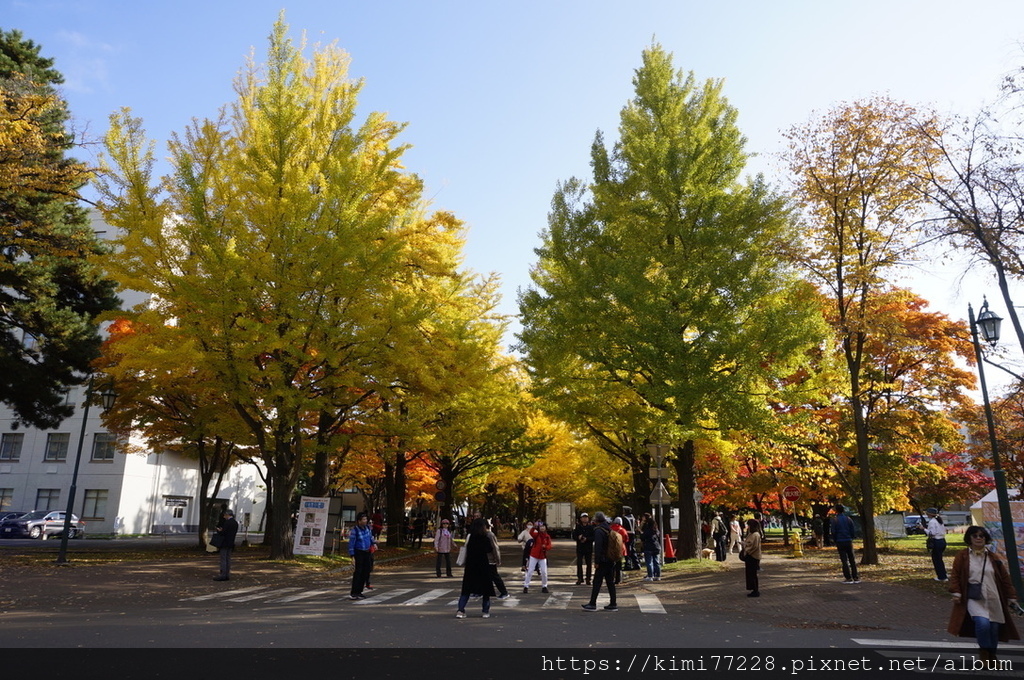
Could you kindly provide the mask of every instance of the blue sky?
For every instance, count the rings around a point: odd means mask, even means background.
[[[405,164],[424,179],[435,208],[449,209],[468,224],[466,265],[478,272],[498,272],[503,282],[503,313],[516,312],[516,289],[529,285],[529,271],[556,181],[587,174],[590,142],[599,128],[610,142],[615,138],[619,111],[632,94],[631,79],[643,49],[655,40],[674,54],[676,66],[703,78],[721,78],[755,158],[750,168],[782,182],[772,155],[781,149],[781,132],[838,103],[879,93],[946,111],[971,112],[997,95],[999,82],[1011,70],[1024,66],[1024,3],[1014,0],[891,0],[825,1],[685,0],[461,2],[442,0],[403,1],[172,0],[0,0],[0,29],[18,29],[40,45],[66,77],[64,93],[77,120],[95,140],[105,131],[109,114],[125,106],[142,118],[160,153],[171,131],[181,131],[193,117],[212,117],[233,98],[232,82],[252,49],[261,63],[272,26],[282,8],[296,38],[305,32],[310,43],[336,43],[351,55],[351,76],[366,79],[361,101],[362,111],[379,110],[409,124],[401,140],[412,145]],[[965,318],[967,301],[979,306],[986,282],[970,276],[961,287],[956,266],[935,264],[916,273],[910,285],[953,318]]]

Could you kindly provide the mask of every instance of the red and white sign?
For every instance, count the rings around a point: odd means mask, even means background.
[[[800,496],[800,490],[797,486],[790,485],[783,488],[783,497],[787,500],[792,502],[797,500]]]

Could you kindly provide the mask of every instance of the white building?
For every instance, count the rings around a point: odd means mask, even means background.
[[[199,474],[197,462],[175,453],[151,451],[144,454],[124,454],[116,451],[113,436],[102,427],[99,408],[94,406],[83,425],[85,385],[69,390],[68,401],[76,405],[74,414],[54,430],[18,427],[11,411],[0,405],[0,511],[64,510],[67,506],[76,458],[80,449],[80,464],[73,510],[86,524],[86,534],[193,532],[203,523],[199,503]],[[240,525],[254,531],[261,530],[267,498],[258,472],[251,464],[231,468],[221,486],[217,501],[234,509]],[[107,226],[94,213],[93,224],[98,236],[107,237]],[[121,294],[126,306],[142,300],[140,294]]]

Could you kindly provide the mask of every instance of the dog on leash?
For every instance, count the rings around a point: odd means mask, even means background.
[[[707,560],[713,559],[715,554],[714,550],[709,548],[701,549],[701,558]]]

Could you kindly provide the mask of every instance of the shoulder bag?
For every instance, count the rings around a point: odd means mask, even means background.
[[[989,560],[986,554],[980,580],[978,583],[970,582],[967,583],[967,588],[966,595],[967,599],[978,600],[983,599],[982,587],[986,567]]]
[[[468,543],[470,539],[467,539],[460,548],[458,555],[456,559],[456,564],[459,566],[464,566],[466,561],[467,549]]]

